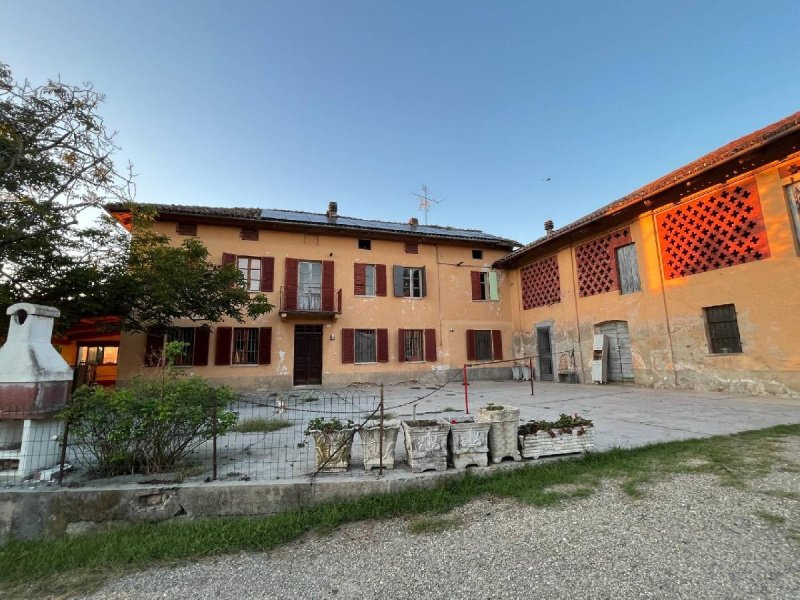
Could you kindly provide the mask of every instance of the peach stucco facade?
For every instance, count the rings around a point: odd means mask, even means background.
[[[407,254],[403,239],[382,239],[368,233],[349,235],[271,230],[262,230],[257,241],[242,240],[236,224],[218,225],[199,223],[195,234],[207,247],[213,260],[222,261],[223,252],[247,257],[274,257],[274,291],[265,293],[276,309],[246,323],[224,322],[213,324],[209,342],[211,358],[207,366],[185,368],[216,382],[228,384],[240,389],[285,389],[295,385],[295,330],[298,325],[317,325],[322,327],[322,386],[343,386],[361,383],[393,383],[407,381],[440,383],[458,375],[467,359],[465,338],[468,330],[500,330],[504,354],[507,358],[511,350],[511,310],[509,280],[504,271],[497,271],[499,299],[476,301],[471,297],[470,276],[472,271],[493,272],[492,264],[508,252],[477,243],[416,239],[418,254]],[[285,261],[292,258],[311,262],[332,261],[334,266],[333,286],[342,290],[341,314],[328,316],[287,314],[280,310],[280,289],[297,283],[286,281]],[[214,355],[219,327],[271,327],[271,364],[214,365]],[[342,356],[342,333],[344,329],[361,330],[386,329],[388,334],[388,358],[385,362],[345,363]],[[399,361],[399,330],[435,330],[436,361]],[[118,379],[123,383],[144,368],[145,338],[144,334],[124,334],[121,341]],[[354,294],[355,264],[386,265],[387,291],[385,296]],[[392,267],[425,268],[426,292],[424,297],[394,297],[392,287]],[[506,377],[510,371],[509,364],[473,369],[472,377]],[[164,220],[156,223],[158,230],[180,243],[175,221]],[[370,239],[371,250],[359,249],[358,239]],[[176,326],[192,326],[191,321],[175,322]],[[473,250],[480,250],[482,259],[473,259]]]

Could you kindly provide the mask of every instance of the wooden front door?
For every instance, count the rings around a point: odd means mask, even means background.
[[[294,364],[293,385],[320,385],[322,377],[322,325],[295,325],[294,352]]]

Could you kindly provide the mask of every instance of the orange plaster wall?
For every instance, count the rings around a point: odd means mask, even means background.
[[[500,329],[503,333],[504,355],[510,355],[512,329],[510,303],[502,300],[511,297],[508,278],[503,271],[497,274],[501,301],[471,301],[470,270],[490,270],[492,262],[506,254],[502,251],[483,248],[483,261],[472,260],[472,247],[419,242],[419,254],[406,254],[402,241],[372,239],[371,250],[359,250],[356,237],[317,235],[261,230],[259,241],[241,241],[238,228],[198,224],[198,238],[208,246],[212,261],[221,262],[223,251],[244,256],[275,256],[274,292],[266,294],[273,304],[278,305],[280,287],[285,285],[285,258],[317,261],[332,260],[335,264],[334,288],[343,290],[342,314],[337,319],[289,316],[281,319],[278,309],[242,325],[227,320],[223,325],[272,327],[272,365],[214,366],[215,332],[211,334],[209,367],[192,367],[197,374],[242,388],[287,387],[292,385],[294,324],[323,324],[323,385],[345,385],[355,382],[387,382],[424,379],[442,381],[449,369],[460,369],[466,359],[466,329]],[[341,364],[341,330],[345,328],[361,329],[384,328],[389,329],[389,363]],[[437,363],[398,362],[398,329],[436,329]],[[387,297],[354,296],[354,266],[356,262],[387,265]],[[392,265],[426,268],[427,294],[425,298],[395,298],[392,291]],[[143,367],[144,335],[123,335],[120,353],[119,379],[125,381]],[[182,236],[175,235],[175,223],[158,223],[156,227],[179,244]],[[188,320],[175,325],[191,326]]]

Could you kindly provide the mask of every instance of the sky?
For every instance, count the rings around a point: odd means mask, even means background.
[[[541,236],[547,218],[559,228],[730,141],[800,110],[797,42],[792,28],[800,13],[800,3],[793,1],[514,1],[217,1],[0,1],[0,61],[9,64],[16,78],[38,83],[57,77],[68,83],[90,82],[108,98],[100,110],[109,128],[118,132],[119,164],[132,163],[137,174],[137,199],[142,202],[275,208],[322,212],[335,200],[341,215],[391,221],[426,220],[415,196],[425,184],[435,200],[426,219],[432,224],[479,229],[526,243]]]

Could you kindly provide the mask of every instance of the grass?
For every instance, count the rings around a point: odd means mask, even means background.
[[[284,428],[291,427],[290,421],[279,419],[267,419],[260,418],[242,421],[236,424],[231,431],[242,433],[270,433]]]
[[[452,406],[446,406],[443,410],[443,412],[456,412],[461,410]]]
[[[408,531],[417,534],[421,534],[440,533],[449,530],[461,527],[464,523],[464,519],[461,517],[434,516],[418,519],[411,522],[408,526]]]
[[[775,525],[779,525],[785,523],[786,517],[765,511],[757,511],[753,514],[760,518],[769,524]]]
[[[633,497],[642,496],[645,484],[676,473],[703,473],[715,475],[723,485],[744,486],[748,479],[767,474],[775,466],[787,464],[780,452],[780,438],[800,435],[800,425],[790,425],[726,436],[655,444],[628,450],[619,449],[590,454],[576,460],[552,462],[479,476],[470,473],[428,489],[410,489],[390,494],[372,495],[310,507],[303,507],[284,513],[262,518],[210,518],[177,523],[125,525],[107,532],[76,537],[24,542],[13,541],[0,548],[0,588],[7,597],[36,597],[52,594],[75,593],[97,585],[106,578],[130,571],[217,555],[251,551],[267,551],[297,539],[310,532],[327,532],[345,524],[364,520],[400,517],[436,517],[481,496],[507,497],[539,507],[591,495],[602,480],[614,479]],[[417,525],[424,530],[435,525]]]

